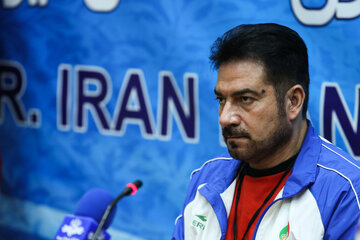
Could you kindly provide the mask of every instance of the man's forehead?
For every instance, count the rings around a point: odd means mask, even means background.
[[[246,76],[242,77],[234,76],[228,76],[224,77],[219,75],[216,85],[215,89],[215,93],[231,94],[240,93],[244,93],[255,92],[260,93],[267,89],[271,89],[274,87],[268,82],[263,80],[263,78],[255,78]]]
[[[251,94],[257,96],[264,96],[265,93],[275,92],[273,85],[269,82],[265,80],[265,75],[262,66],[258,64],[254,65],[248,64],[247,63],[238,65],[237,66],[235,62],[233,65],[226,65],[221,69],[219,71],[216,87],[215,87],[214,91],[217,96],[239,96],[245,94]]]
[[[256,69],[254,68],[260,69],[265,72],[265,70],[266,68],[264,63],[260,61],[251,59],[234,59],[236,60],[231,60],[223,63],[219,66],[218,70],[220,71],[220,69],[231,66],[236,66],[239,68],[244,68],[248,67],[251,69]]]
[[[263,82],[265,85],[265,79],[266,75],[264,66],[258,62],[246,60],[240,61],[234,61],[226,63],[220,66],[218,73],[217,82],[219,83],[223,81],[226,82],[230,82],[234,83],[238,82],[240,83],[244,82],[255,83],[259,84]]]

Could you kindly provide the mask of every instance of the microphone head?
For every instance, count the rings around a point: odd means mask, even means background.
[[[136,181],[132,183],[129,183],[125,186],[128,187],[124,190],[123,194],[125,194],[124,196],[131,194],[131,195],[135,195],[137,191],[142,185],[142,181],[138,180],[136,180]]]
[[[103,189],[98,188],[94,188],[86,192],[80,200],[76,210],[74,214],[78,216],[89,217],[95,220],[99,224],[104,213],[108,206],[115,198],[111,193]],[[107,219],[104,224],[103,229],[107,229],[111,223],[114,217],[116,210],[116,205],[110,213]]]
[[[135,182],[134,180],[134,185],[139,189],[143,184],[141,180],[136,180]]]

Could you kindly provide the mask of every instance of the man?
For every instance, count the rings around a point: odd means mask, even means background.
[[[210,59],[218,70],[218,76],[215,93],[219,103],[219,120],[229,153],[210,160],[192,173],[191,180],[182,213],[177,219],[173,239],[203,240],[220,239],[230,240],[239,239],[353,239],[359,217],[360,169],[359,164],[347,154],[316,135],[311,123],[306,118],[309,90],[309,80],[307,48],[298,34],[289,28],[275,24],[258,24],[256,25],[241,25],[227,32],[215,42]]]

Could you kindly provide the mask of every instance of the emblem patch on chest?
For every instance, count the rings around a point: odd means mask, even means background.
[[[280,240],[284,240],[288,239],[290,230],[290,226],[288,222],[287,226],[286,226],[281,230],[279,234],[279,238]]]

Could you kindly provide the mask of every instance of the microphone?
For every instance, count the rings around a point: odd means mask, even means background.
[[[91,240],[97,240],[97,239],[99,235],[102,231],[102,229],[106,227],[106,224],[109,218],[111,218],[111,215],[113,210],[116,206],[117,202],[124,197],[130,195],[135,195],[138,189],[143,185],[142,182],[143,181],[137,180],[136,181],[132,183],[128,183],[122,193],[111,202],[106,209],[96,230],[94,235],[92,236]]]
[[[54,239],[57,240],[85,240],[92,239],[98,225],[101,220],[103,213],[106,209],[108,205],[114,200],[114,196],[110,193],[105,190],[98,188],[93,188],[84,194],[80,200],[74,215],[65,217]],[[113,208],[109,215],[107,219],[103,224],[103,230],[97,234],[99,237],[94,239],[101,240],[110,240],[110,235],[105,231],[109,226],[115,214],[116,208]]]

